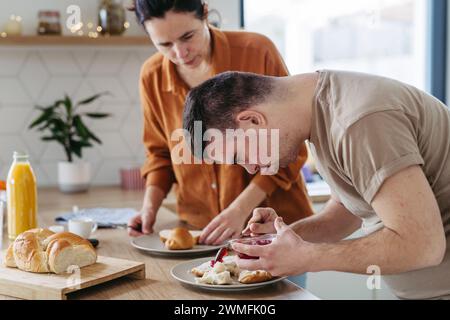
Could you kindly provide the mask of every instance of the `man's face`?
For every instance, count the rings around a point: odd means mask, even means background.
[[[241,126],[241,129],[245,131],[247,136],[252,136],[247,133],[252,130],[256,131],[256,139],[257,143],[256,148],[252,148],[250,143],[243,145],[235,142],[236,150],[235,156],[238,161],[236,163],[242,166],[251,174],[255,174],[259,172],[264,175],[273,175],[278,173],[279,168],[285,168],[290,164],[296,160],[299,154],[301,146],[296,144],[295,140],[281,128],[260,127],[255,128],[255,125],[249,126]]]
[[[286,167],[297,158],[299,150],[295,147],[290,151],[289,147],[293,143],[285,143],[286,139],[281,144],[280,135],[280,130],[262,128],[258,129],[252,128],[242,128],[235,130],[229,130],[226,132],[222,132],[222,137],[219,139],[214,139],[215,143],[210,144],[208,150],[206,158],[221,164],[237,164],[243,167],[251,174],[255,174],[259,172],[263,175],[273,175],[277,174],[280,167]]]

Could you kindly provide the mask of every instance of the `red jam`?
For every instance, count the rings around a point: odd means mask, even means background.
[[[272,243],[272,240],[247,240],[246,239],[245,244],[250,245],[262,245],[260,246],[268,245]],[[238,257],[242,259],[259,259],[259,257],[248,256],[248,255],[241,253],[237,252]]]
[[[217,262],[219,262],[223,263],[223,258],[228,254],[228,250],[226,248],[222,248],[219,256],[218,256],[216,261],[212,260],[210,262],[211,267],[214,267]]]

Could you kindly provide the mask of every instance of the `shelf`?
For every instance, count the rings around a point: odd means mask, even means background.
[[[95,46],[147,46],[152,45],[151,40],[146,36],[100,36],[97,38],[93,38],[77,36],[10,36],[12,37],[0,38],[0,46],[52,46],[67,45],[88,46],[86,45]]]

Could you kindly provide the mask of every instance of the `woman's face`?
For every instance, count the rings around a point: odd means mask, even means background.
[[[157,49],[172,62],[178,66],[185,68],[193,69],[197,67],[204,61],[208,59],[210,47],[210,35],[206,20],[201,20],[196,17],[194,13],[176,13],[170,10],[163,18],[155,18],[145,22],[145,27]]]

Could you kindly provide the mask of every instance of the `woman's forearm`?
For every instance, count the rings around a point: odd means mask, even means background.
[[[257,185],[254,183],[250,183],[234,201],[230,204],[230,208],[234,208],[238,209],[242,212],[248,213],[249,214],[265,200],[267,196],[265,192]]]
[[[166,195],[162,188],[155,186],[151,185],[146,187],[146,189],[143,202],[143,209],[147,211],[152,211],[156,213],[159,209],[161,205],[163,200],[165,199]]]

